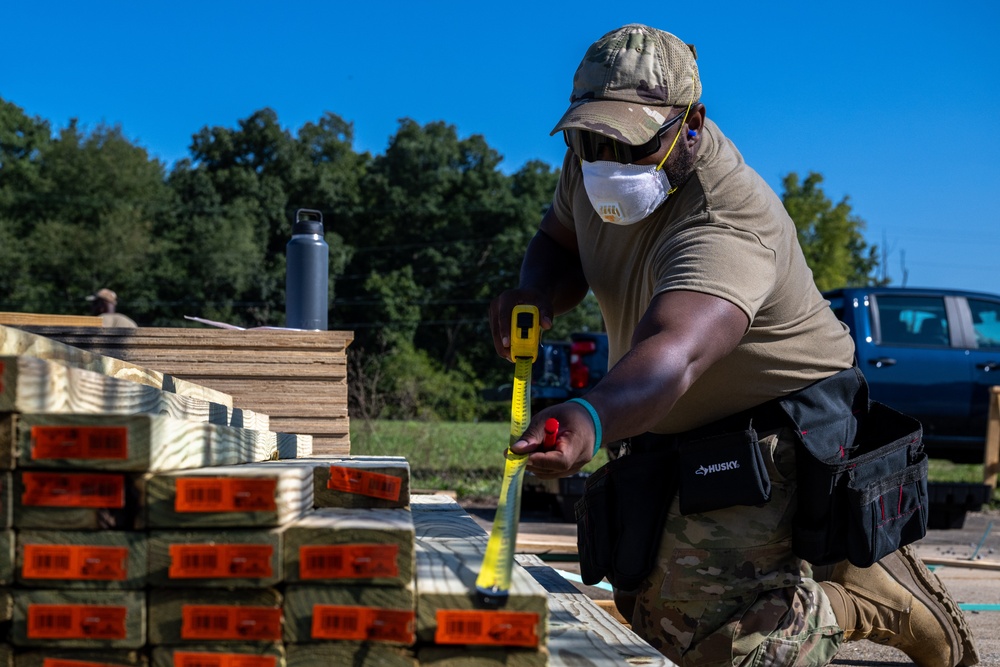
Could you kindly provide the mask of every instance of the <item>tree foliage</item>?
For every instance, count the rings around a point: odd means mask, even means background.
[[[491,297],[516,284],[523,252],[551,198],[559,173],[538,160],[505,175],[501,157],[480,135],[460,138],[452,124],[402,119],[382,155],[355,151],[353,125],[331,112],[293,132],[281,125],[273,109],[260,109],[231,127],[203,127],[192,136],[188,157],[168,169],[127,138],[120,127],[81,128],[74,119],[57,132],[45,121],[0,98],[0,310],[57,313],[85,313],[84,296],[103,286],[119,292],[121,310],[145,326],[187,326],[186,314],[248,326],[284,324],[285,249],[297,208],[321,210],[330,247],[330,328],[354,331],[350,355],[352,414],[371,417],[470,419],[490,413],[478,398],[480,389],[509,381],[510,365],[494,355],[486,312]],[[818,187],[821,178],[813,173],[801,184],[793,173],[786,180],[785,203],[795,220],[818,282],[823,287],[866,281],[874,269],[874,251],[861,238],[862,224],[845,201],[833,206]],[[592,296],[546,335],[556,339],[576,330],[601,328],[600,312]]]
[[[847,196],[834,205],[819,186],[824,177],[813,171],[802,182],[794,171],[783,179],[784,190],[782,200],[785,208],[794,222],[807,263],[813,271],[814,280],[821,291],[846,286],[863,286],[877,283],[875,273],[878,266],[877,247],[868,245],[863,236],[865,221],[853,214]]]

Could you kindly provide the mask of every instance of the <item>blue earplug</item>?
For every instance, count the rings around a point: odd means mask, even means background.
[[[697,137],[697,132],[693,130],[688,130],[687,135],[688,137],[693,139]]]

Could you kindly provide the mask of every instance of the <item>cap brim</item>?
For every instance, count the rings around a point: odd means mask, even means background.
[[[567,129],[582,129],[607,136],[630,145],[637,145],[649,141],[666,121],[670,107],[661,107],[621,101],[607,100],[583,100],[573,103],[550,133],[552,135]]]
[[[95,295],[91,294],[92,295],[87,295],[85,298],[86,301],[94,301],[98,299],[99,298]]]

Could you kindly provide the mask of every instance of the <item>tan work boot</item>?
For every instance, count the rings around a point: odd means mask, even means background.
[[[938,578],[926,568],[908,545],[886,556],[869,568],[856,567],[845,561],[834,568],[829,580],[820,584],[829,597],[839,624],[843,628],[845,641],[865,639],[892,646],[902,651],[920,667],[949,667],[977,665],[979,660],[971,632],[961,611]]]

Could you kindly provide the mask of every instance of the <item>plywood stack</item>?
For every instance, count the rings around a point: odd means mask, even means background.
[[[133,363],[231,395],[238,405],[270,415],[274,431],[312,435],[316,453],[346,455],[350,452],[347,406],[347,372],[346,349],[353,339],[353,333],[344,331],[234,330],[207,328],[140,328],[132,330],[53,327],[32,327],[31,331],[57,341],[101,355]]]

